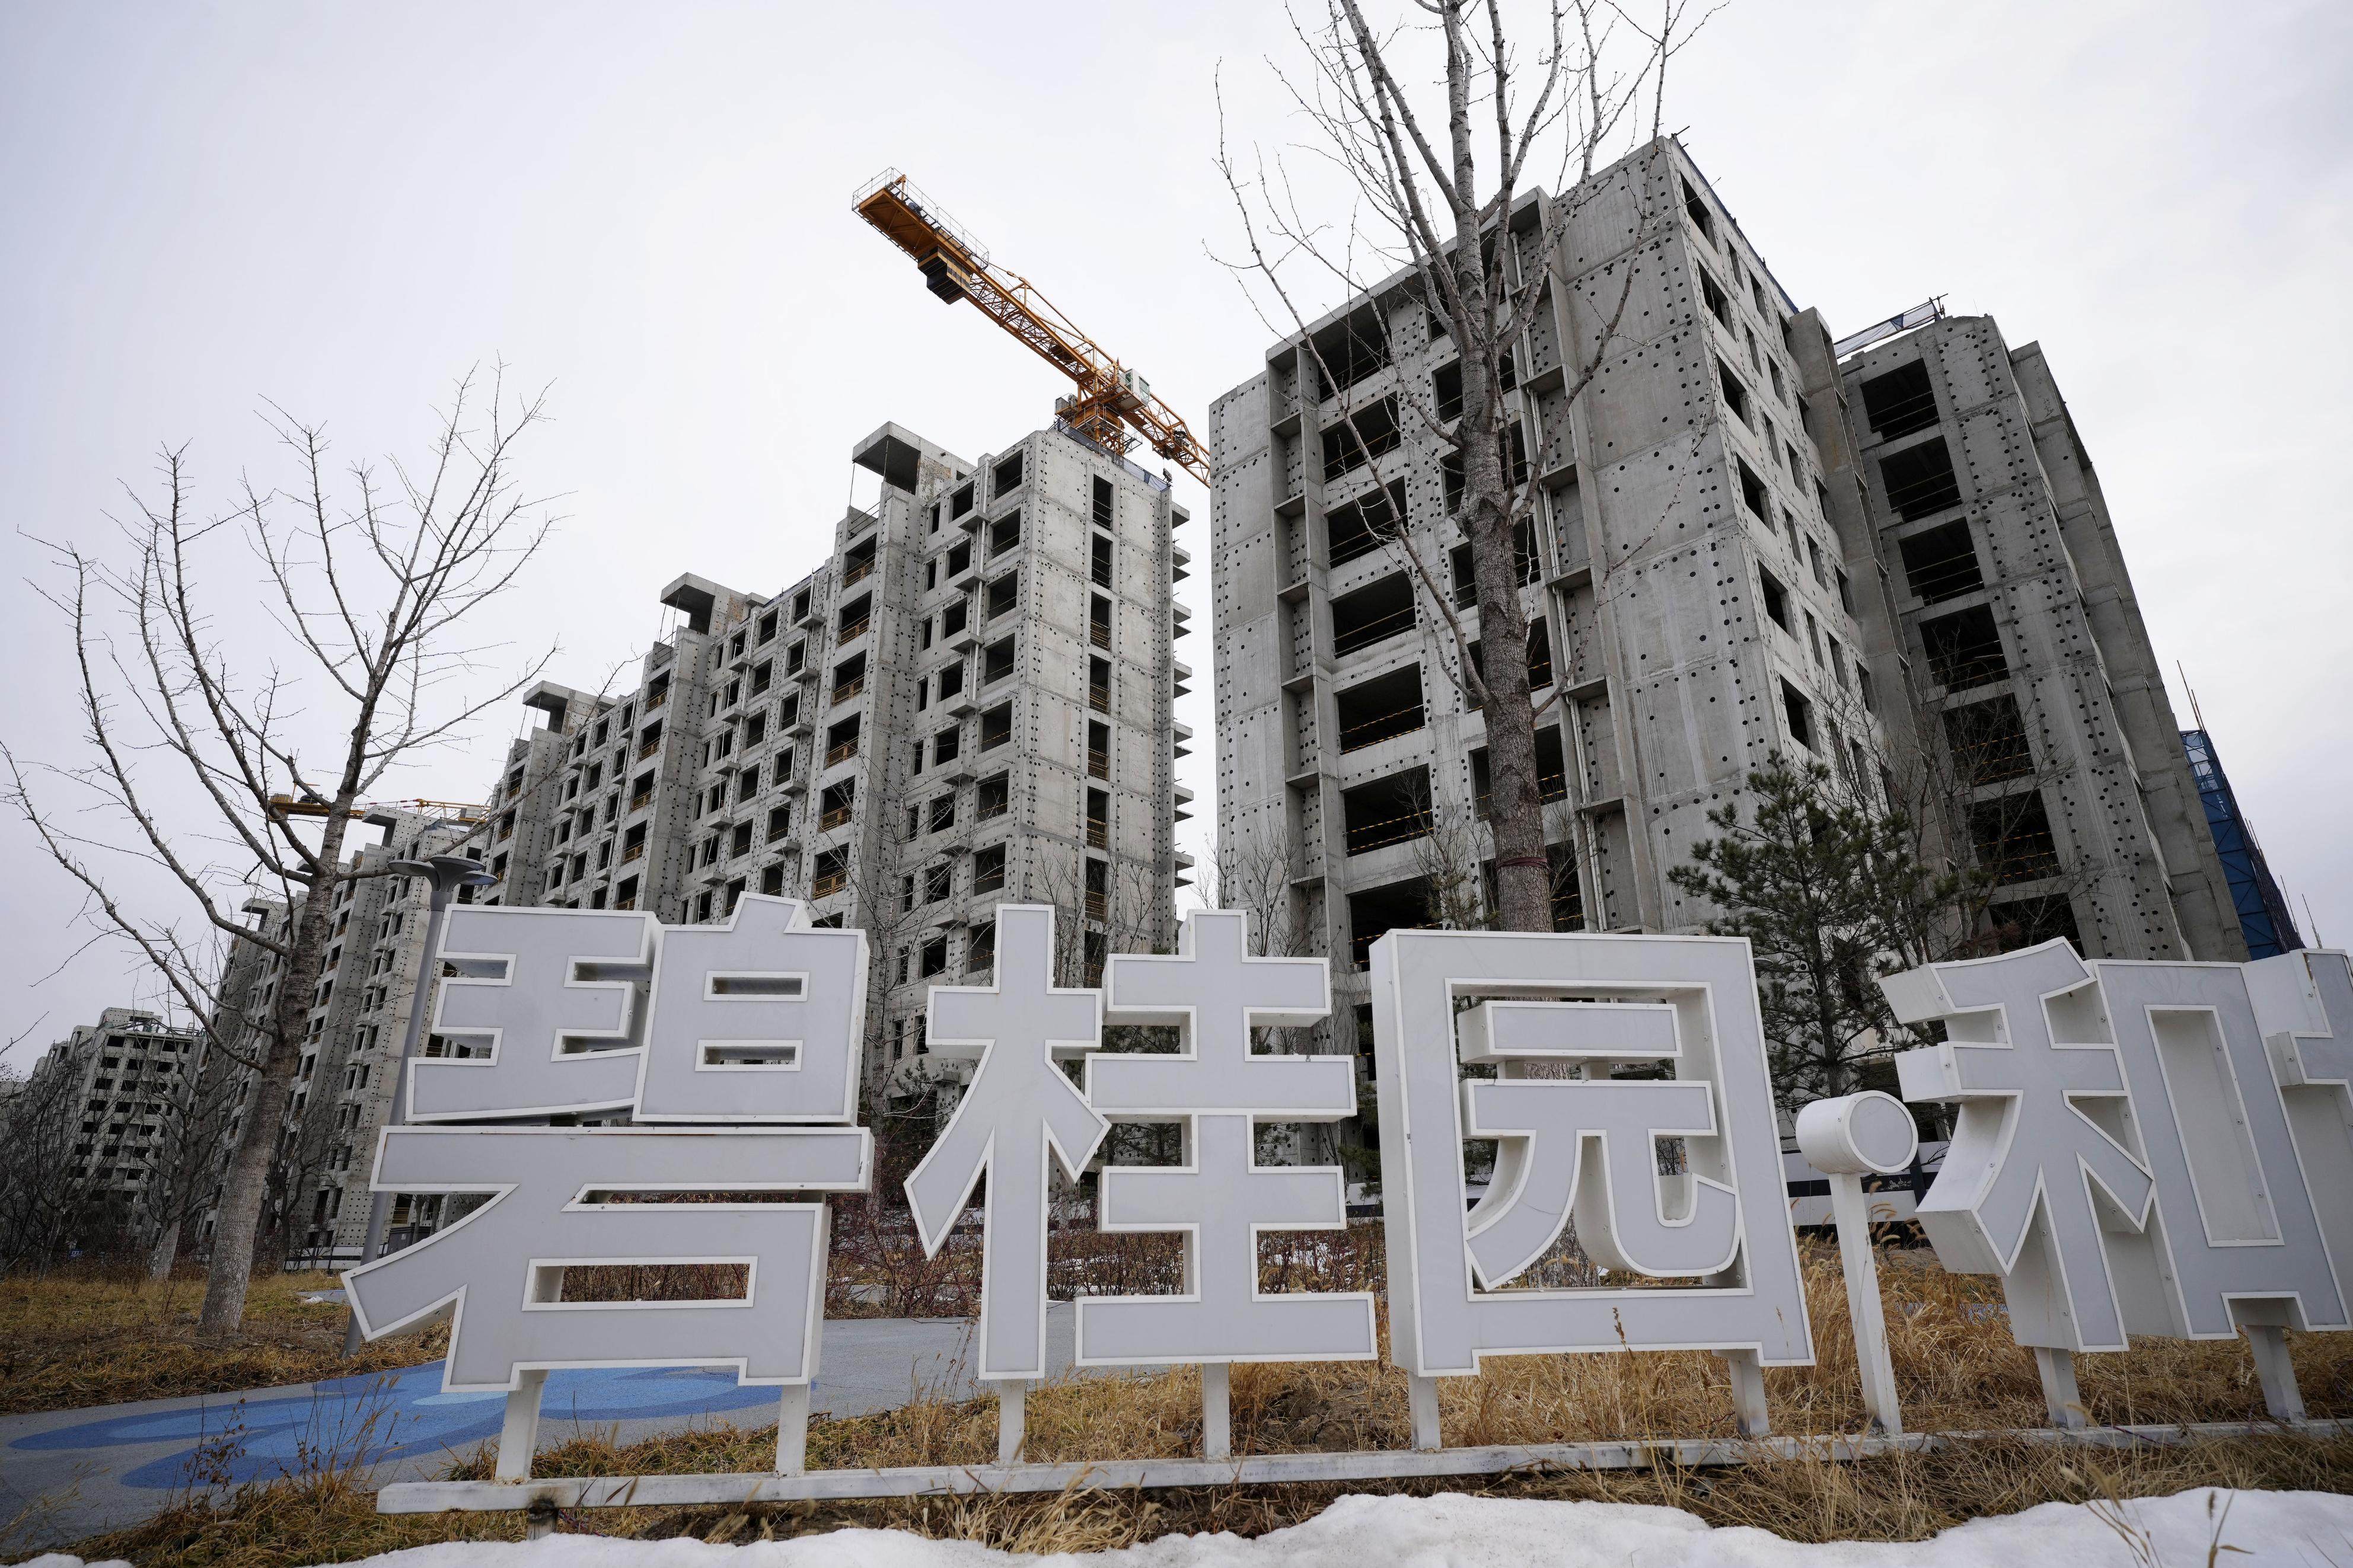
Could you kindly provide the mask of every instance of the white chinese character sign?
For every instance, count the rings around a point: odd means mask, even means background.
[[[355,1316],[371,1338],[454,1305],[445,1388],[529,1391],[531,1401],[501,1447],[501,1475],[526,1473],[538,1384],[552,1367],[732,1364],[745,1382],[805,1392],[816,1371],[828,1228],[822,1202],[656,1202],[662,1194],[815,1194],[864,1190],[870,1181],[871,1135],[852,1124],[866,965],[863,931],[811,929],[801,903],[754,896],[725,927],[663,929],[648,915],[497,908],[453,910],[442,952],[459,971],[442,985],[434,1019],[438,1034],[488,1047],[480,1058],[425,1058],[412,1062],[412,1113],[427,1126],[386,1127],[380,1139],[374,1185],[407,1194],[488,1194],[487,1201],[447,1231],[345,1275]],[[733,1265],[744,1269],[740,1299],[679,1302],[565,1300],[567,1269],[616,1264]],[[628,1113],[634,1125],[594,1128],[450,1126],[470,1120],[586,1112]],[[649,982],[652,1003],[640,1028],[634,1004],[636,982]]]
[[[1484,1355],[1705,1348],[1726,1356],[1745,1431],[1765,1427],[1761,1365],[1810,1363],[1813,1353],[1793,1229],[1788,1218],[1774,1108],[1748,945],[1740,939],[1393,931],[1372,944],[1371,979],[1393,1359],[1414,1376],[1417,1443],[1437,1446],[1433,1377],[1472,1375]],[[1570,1224],[1586,1257],[1607,1267],[1672,1285],[1557,1289],[1505,1288],[1554,1247]],[[1474,1206],[1462,1152],[1465,1139],[1496,1142],[1493,1179]],[[1492,1068],[1494,1076],[1462,1081],[1464,1064]]]
[[[2344,1122],[2332,1053],[2345,1022],[2342,954],[2292,954],[2295,971],[2225,963],[2082,962],[2063,940],[1993,958],[1933,964],[1882,982],[1905,1022],[1942,1025],[1945,1042],[1898,1058],[1905,1098],[1956,1106],[1957,1124],[1939,1176],[1919,1206],[1921,1223],[1947,1268],[2000,1276],[2017,1342],[2035,1350],[2054,1423],[2081,1423],[2071,1359],[2075,1352],[2122,1350],[2132,1333],[2211,1339],[2246,1332],[2274,1415],[2301,1415],[2281,1331],[2346,1329],[2348,1317],[2322,1209],[2340,1210],[2349,1194],[2309,1181],[2313,1160],[2342,1171]],[[2307,1117],[2300,1148],[2288,1093],[2317,1089],[2321,1113]]]
[[[451,1310],[447,1389],[510,1392],[499,1477],[528,1477],[540,1384],[554,1367],[708,1364],[780,1389],[778,1473],[797,1476],[819,1346],[829,1232],[823,1195],[869,1187],[872,1144],[858,1122],[870,954],[863,931],[814,927],[799,901],[748,896],[723,924],[668,928],[646,913],[462,907],[449,915],[433,1030],[464,1050],[409,1063],[410,1124],[383,1131],[374,1177],[377,1191],[480,1196],[457,1225],[346,1275],[356,1320],[371,1338]],[[1725,1358],[1742,1432],[1767,1431],[1762,1367],[1811,1363],[1814,1352],[1749,946],[1731,938],[1394,930],[1372,943],[1368,979],[1392,1359],[1409,1373],[1416,1447],[1440,1447],[1436,1379],[1476,1375],[1485,1356],[1704,1350]],[[2092,962],[2059,942],[1997,957],[1927,966],[1882,982],[1898,1016],[1941,1037],[1898,1058],[1905,1098],[1951,1106],[1956,1127],[1919,1221],[1947,1268],[2000,1277],[2017,1341],[2034,1350],[2056,1424],[2081,1423],[2071,1358],[2146,1335],[2247,1339],[2273,1414],[2301,1415],[2284,1331],[2346,1329],[2353,1257],[2353,969],[2341,952],[2298,952],[2253,964]],[[976,1222],[983,1272],[973,1369],[1000,1397],[1000,1464],[1019,1459],[1025,1389],[1048,1374],[1048,1209],[1053,1173],[1094,1182],[1101,1228],[1177,1237],[1182,1278],[1171,1291],[1078,1299],[1073,1360],[1082,1367],[1198,1365],[1205,1462],[1229,1456],[1228,1369],[1236,1362],[1370,1360],[1379,1353],[1372,1293],[1265,1290],[1258,1257],[1262,1236],[1345,1227],[1342,1171],[1266,1160],[1267,1128],[1335,1122],[1358,1113],[1357,1058],[1281,1049],[1333,1015],[1328,961],[1256,954],[1243,913],[1192,911],[1171,953],[1111,955],[1099,989],[1054,984],[1055,910],[999,905],[992,984],[931,988],[927,1038],[968,1080],[904,1194],[928,1252]],[[1873,1421],[1900,1431],[1859,1182],[1910,1158],[1905,1107],[1872,1093],[1815,1106],[1798,1121],[1803,1149],[1842,1184],[1841,1239]],[[712,1300],[605,1300],[565,1287],[577,1269],[641,1264],[719,1266],[741,1288]],[[1104,1160],[1120,1122],[1175,1126],[1175,1164]],[[1573,1257],[1601,1270],[1597,1283],[1561,1287],[1552,1269]],[[1105,1040],[1106,1026],[1166,1030],[1151,1049]]]

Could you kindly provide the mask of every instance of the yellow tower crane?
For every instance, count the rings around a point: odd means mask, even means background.
[[[1072,379],[1078,391],[1056,401],[1056,416],[1074,431],[1116,455],[1124,455],[1136,438],[1208,484],[1208,455],[1181,417],[1152,394],[1145,379],[1121,363],[1053,307],[1028,280],[993,263],[986,248],[894,169],[888,169],[863,186],[854,196],[854,210],[911,257],[925,277],[928,289],[945,302],[965,300]]]

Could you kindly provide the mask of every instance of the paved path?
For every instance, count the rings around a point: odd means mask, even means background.
[[[499,1433],[503,1409],[501,1393],[441,1393],[442,1362],[400,1371],[275,1388],[0,1417],[0,1552],[68,1542],[155,1514],[181,1488],[260,1479],[303,1469],[312,1454],[376,1453],[370,1484],[433,1476]],[[545,1387],[539,1442],[543,1449],[595,1431],[623,1444],[720,1422],[754,1429],[775,1422],[776,1389],[737,1386],[733,1371],[679,1367],[552,1373]],[[959,1400],[979,1392],[966,1372],[971,1323],[961,1320],[856,1319],[827,1321],[812,1411],[841,1417],[895,1407],[920,1391]],[[1071,1366],[1074,1324],[1069,1303],[1052,1303],[1048,1319],[1049,1367],[1057,1375]]]

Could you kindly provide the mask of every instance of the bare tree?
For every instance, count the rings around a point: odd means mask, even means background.
[[[546,656],[485,695],[467,689],[488,649],[464,641],[468,623],[515,580],[553,526],[545,503],[520,493],[512,469],[520,440],[543,416],[540,398],[510,400],[495,375],[486,392],[470,376],[458,384],[422,465],[331,471],[325,430],[272,407],[264,418],[290,458],[293,479],[284,489],[242,482],[236,503],[218,516],[202,514],[183,447],[164,450],[160,483],[116,521],[127,558],[110,562],[71,542],[50,542],[59,578],[41,590],[64,618],[79,680],[79,755],[34,760],[4,747],[8,797],[47,854],[85,891],[85,919],[141,957],[173,1000],[205,1025],[206,1050],[227,1054],[252,1076],[222,1187],[200,1329],[221,1333],[240,1323],[276,1154],[344,882],[368,872],[346,865],[346,831],[389,773],[455,741],[471,721],[540,677]],[[255,1031],[224,1019],[206,952],[206,931],[247,941],[275,963],[269,999]],[[129,891],[132,867],[175,887],[179,901],[164,913],[139,909]],[[241,909],[253,897],[274,899],[292,913],[284,927],[246,925]],[[242,603],[223,555],[259,566],[263,604]],[[232,656],[223,626],[277,645],[246,660]]]
[[[76,1149],[85,1139],[79,1129],[84,1119],[79,1072],[44,1061],[29,1076],[0,1075],[0,1277],[29,1266],[43,1267],[63,1255],[79,1226],[92,1215],[99,1196],[92,1163]]]
[[[150,1279],[168,1278],[175,1263],[182,1237],[188,1227],[200,1221],[213,1194],[222,1150],[236,1118],[244,1079],[235,1059],[202,1049],[203,1030],[196,1027],[197,1040],[160,1083],[154,1084],[139,1110],[153,1128],[152,1136],[124,1150],[125,1163],[137,1173],[138,1197],[129,1219]]]
[[[1557,263],[1567,229],[1599,191],[1593,175],[1612,147],[1640,141],[1646,103],[1649,141],[1661,137],[1668,66],[1714,11],[1691,17],[1692,0],[1662,0],[1654,27],[1639,24],[1614,0],[1553,0],[1533,50],[1513,47],[1499,0],[1415,0],[1416,25],[1376,26],[1358,0],[1328,0],[1320,22],[1293,22],[1311,69],[1282,84],[1317,137],[1313,153],[1354,188],[1355,209],[1345,226],[1310,217],[1281,157],[1240,169],[1221,141],[1217,160],[1240,214],[1248,257],[1231,262],[1270,326],[1282,319],[1313,359],[1324,397],[1346,387],[1300,302],[1304,288],[1365,294],[1394,272],[1458,348],[1459,414],[1421,389],[1399,389],[1399,415],[1436,437],[1460,472],[1459,498],[1449,508],[1471,551],[1481,639],[1488,647],[1524,647],[1529,626],[1519,595],[1538,507],[1543,454],[1567,447],[1568,410],[1620,343],[1619,327],[1645,260],[1631,252],[1584,305],[1595,329],[1563,345],[1563,384],[1547,415],[1516,395],[1515,367],[1529,365],[1530,334],[1570,283]],[[1457,654],[1451,677],[1483,715],[1491,761],[1496,919],[1506,930],[1551,930],[1552,891],[1535,746],[1536,708],[1521,658],[1478,659],[1451,595],[1394,502],[1377,529],[1406,559],[1429,610],[1447,626]],[[1340,423],[1343,453],[1372,462],[1380,494],[1392,494],[1379,455],[1398,446],[1396,428],[1370,429],[1350,410]],[[1523,196],[1547,172],[1562,195],[1533,210],[1533,231],[1522,235]],[[1437,74],[1418,56],[1433,43],[1443,59]],[[1442,102],[1420,83],[1442,80]]]

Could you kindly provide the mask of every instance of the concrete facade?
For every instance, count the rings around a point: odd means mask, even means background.
[[[365,1233],[370,1204],[368,1183],[376,1133],[385,1121],[424,954],[427,890],[412,878],[379,875],[392,861],[458,852],[472,824],[418,811],[383,808],[353,826],[353,837],[379,835],[346,855],[347,879],[335,885],[338,905],[280,1136],[279,1168],[290,1261],[318,1266],[355,1257]],[[238,942],[230,956],[215,1030],[259,1053],[283,964],[258,943]],[[292,910],[281,900],[257,900],[246,907],[264,934],[282,940],[290,931]],[[235,1069],[245,1082],[227,1113],[218,1169],[224,1174],[250,1096],[250,1070]],[[399,1203],[391,1223],[429,1230],[438,1222],[439,1197]],[[199,1239],[209,1236],[214,1221],[209,1213],[199,1226]]]
[[[877,501],[839,520],[827,564],[777,595],[754,595],[690,574],[661,592],[681,624],[647,656],[633,690],[598,695],[543,684],[524,699],[546,719],[514,744],[472,847],[500,881],[484,901],[649,910],[673,924],[724,920],[745,891],[808,898],[819,921],[867,929],[876,966],[867,1070],[876,1082],[927,1055],[920,1023],[929,983],[974,983],[991,971],[992,906],[1002,900],[1062,906],[1073,976],[1093,971],[1106,952],[1174,942],[1174,894],[1191,861],[1173,846],[1184,802],[1172,771],[1189,737],[1167,715],[1189,671],[1172,652],[1188,613],[1169,599],[1187,561],[1173,534],[1186,516],[1161,479],[1053,427],[971,464],[893,425],[858,443],[852,459],[881,480]]]
[[[1992,869],[1998,940],[2073,935],[2088,956],[2244,959],[2219,867],[2098,480],[2038,347],[2010,349],[1989,319],[1938,320],[1840,359],[1820,313],[1790,300],[1679,143],[1646,147],[1563,197],[1534,193],[1514,213],[1514,260],[1527,269],[1547,223],[1560,234],[1550,287],[1514,352],[1515,412],[1538,498],[1524,605],[1546,647],[1531,650],[1556,865],[1556,923],[1564,929],[1694,931],[1713,915],[1667,879],[1771,752],[1824,763],[1864,801],[1915,805],[1933,787],[1955,853]],[[1406,272],[1270,349],[1262,370],[1212,407],[1219,870],[1255,888],[1278,946],[1332,954],[1345,997],[1372,938],[1393,924],[1451,923],[1444,885],[1493,853],[1479,818],[1482,721],[1459,690],[1453,635],[1401,549],[1365,531],[1398,510],[1423,562],[1449,563],[1459,544],[1440,434],[1453,352]],[[1581,395],[1567,388],[1615,310],[1619,323]],[[1465,563],[1451,585],[1467,637],[1477,633]]]
[[[2021,942],[2066,934],[2089,956],[2245,962],[2248,952],[2098,477],[2038,343],[2011,349],[1990,317],[1949,317],[1858,351],[1840,364],[1854,480],[1894,601],[1896,636],[1923,729],[1942,739],[1956,763],[1967,820],[1955,828],[2000,883],[1996,907]]]
[[[1052,427],[971,464],[893,425],[858,443],[852,459],[881,479],[879,499],[839,521],[827,563],[782,592],[764,596],[682,574],[659,592],[679,624],[645,656],[628,690],[592,692],[543,681],[522,698],[537,723],[511,743],[486,805],[441,816],[399,810],[371,815],[385,841],[353,852],[354,868],[436,853],[470,854],[499,879],[473,901],[647,910],[673,924],[723,921],[747,890],[809,899],[818,921],[866,928],[873,953],[866,1073],[886,1093],[921,1068],[927,985],[987,982],[995,903],[1049,901],[1062,908],[1067,983],[1091,978],[1108,952],[1167,948],[1175,940],[1174,894],[1193,864],[1173,842],[1189,796],[1173,778],[1190,735],[1168,715],[1190,671],[1173,653],[1189,613],[1169,596],[1189,561],[1173,531],[1186,518],[1163,479]],[[297,1262],[350,1261],[364,1238],[370,1152],[385,1119],[423,953],[424,887],[405,878],[346,882],[283,1138],[287,1203]],[[278,962],[251,942],[233,952],[221,1009],[236,1027],[255,1028],[273,997]],[[443,1221],[441,1199],[400,1197],[390,1217],[396,1238],[428,1234]],[[285,906],[259,900],[248,910],[271,931],[286,929]],[[426,1055],[454,1048],[428,1035]]]
[[[170,1120],[179,1112],[180,1086],[195,1068],[196,1044],[194,1033],[167,1026],[158,1014],[132,1008],[104,1008],[96,1023],[76,1026],[37,1062],[25,1090],[41,1104],[57,1096],[75,1111],[79,1134],[71,1148],[69,1179],[94,1191],[136,1203],[171,1133]]]
[[[1795,344],[1820,328],[1795,310],[1681,147],[1662,141],[1630,157],[1577,191],[1556,256],[1534,254],[1560,198],[1534,194],[1513,215],[1520,267],[1550,262],[1556,277],[1514,356],[1519,428],[1559,432],[1530,458],[1538,494],[1525,605],[1540,693],[1539,733],[1556,858],[1556,921],[1562,929],[1691,931],[1709,918],[1664,877],[1771,752],[1813,757],[1869,788],[1868,759],[1886,745],[1877,711],[1903,684],[1867,627],[1872,575],[1827,518],[1825,470],[1807,430],[1807,403],[1830,377],[1825,356],[1810,374]],[[1449,563],[1457,545],[1441,439],[1409,411],[1418,400],[1447,418],[1445,377],[1455,354],[1403,275],[1270,350],[1263,371],[1215,403],[1211,417],[1220,870],[1229,881],[1275,847],[1284,858],[1277,923],[1294,950],[1333,953],[1342,997],[1361,996],[1365,946],[1390,924],[1427,924],[1432,846],[1456,822],[1454,855],[1492,856],[1477,821],[1482,720],[1459,690],[1452,634],[1395,544],[1367,545],[1360,519],[1388,494],[1425,562]],[[1397,445],[1370,458],[1335,433],[1345,412],[1398,405]],[[1400,778],[1425,795],[1437,834],[1383,829],[1380,795]],[[1592,342],[1618,306],[1626,302],[1600,371],[1571,403],[1564,344]],[[1322,386],[1306,339],[1323,342],[1324,363],[1356,358],[1347,385]],[[1349,338],[1386,342],[1381,353],[1351,356]],[[1475,603],[1456,612],[1475,637]]]

